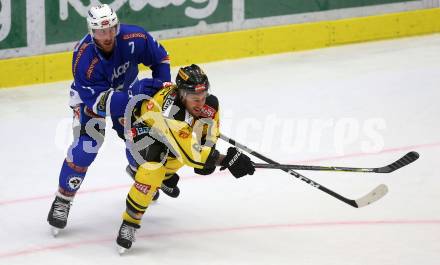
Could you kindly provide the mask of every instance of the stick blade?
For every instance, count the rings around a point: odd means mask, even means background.
[[[417,152],[413,151],[411,151],[401,158],[395,162],[389,165],[378,169],[377,172],[380,173],[390,173],[411,163],[417,160],[420,156]]]
[[[386,185],[382,184],[378,186],[373,190],[372,191],[361,198],[355,200],[357,208],[360,208],[368,205],[380,199],[386,195],[388,191],[388,187]]]

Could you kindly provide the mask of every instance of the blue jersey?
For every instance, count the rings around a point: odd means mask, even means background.
[[[163,82],[167,82],[171,81],[169,58],[165,49],[148,33],[140,27],[132,25],[125,25],[121,24],[116,38],[114,50],[109,58],[105,57],[101,50],[96,46],[92,37],[88,33],[76,46],[73,54],[72,67],[74,81],[71,86],[71,106],[83,103],[95,113],[101,116],[109,115],[113,116],[114,112],[111,107],[123,104],[123,99],[121,104],[117,103],[112,103],[112,101],[120,101],[121,97],[126,99],[135,86],[142,86],[137,77],[139,72],[138,65],[141,63],[149,67],[152,71],[152,75],[153,79]]]

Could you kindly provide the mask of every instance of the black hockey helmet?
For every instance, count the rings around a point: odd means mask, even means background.
[[[178,74],[176,78],[176,82],[178,90],[181,90],[190,93],[198,93],[208,91],[210,86],[207,75],[203,71],[198,65],[194,64],[180,68]]]

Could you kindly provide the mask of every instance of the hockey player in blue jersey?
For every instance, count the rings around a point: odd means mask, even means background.
[[[73,53],[72,70],[74,80],[71,86],[70,95],[70,106],[73,110],[73,122],[74,140],[61,167],[58,189],[47,218],[55,236],[59,229],[65,228],[71,204],[84,179],[88,168],[93,162],[104,139],[105,127],[105,117],[111,117],[114,129],[120,138],[124,139],[124,112],[130,97],[139,94],[152,95],[162,87],[164,83],[171,80],[169,57],[167,51],[148,33],[142,28],[137,26],[120,24],[117,15],[107,4],[90,7],[87,17],[87,22],[89,33],[76,45]],[[141,62],[152,70],[152,78],[138,79],[138,66]],[[136,168],[136,163],[128,151],[126,153],[130,164]]]

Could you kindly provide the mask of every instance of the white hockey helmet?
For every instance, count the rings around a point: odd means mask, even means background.
[[[106,4],[101,4],[103,5],[92,6],[88,12],[87,17],[87,21],[89,32],[92,37],[94,36],[93,30],[100,29],[110,28],[116,26],[117,28],[117,33],[119,33],[119,22],[118,18],[116,14],[112,8]]]

